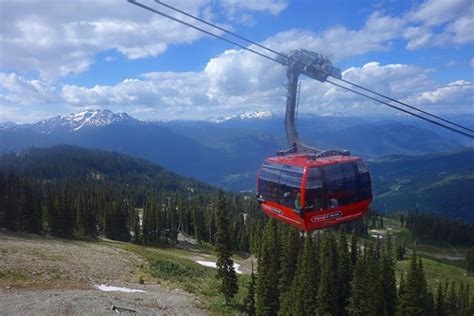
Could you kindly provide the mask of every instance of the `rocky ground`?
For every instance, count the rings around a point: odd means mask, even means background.
[[[146,263],[144,259],[132,253],[112,247],[106,243],[99,242],[72,241],[22,234],[14,234],[3,231],[0,236],[0,315],[101,315],[114,314],[118,312],[127,313],[127,309],[135,311],[139,314],[154,315],[205,315],[205,311],[199,308],[199,303],[195,297],[181,290],[171,289],[159,284],[139,284],[138,273]],[[94,287],[102,284],[146,291],[133,293],[117,292],[103,292]],[[118,311],[112,307],[119,307]]]

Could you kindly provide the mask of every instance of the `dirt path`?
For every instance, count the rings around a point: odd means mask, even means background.
[[[58,239],[0,232],[0,315],[99,315],[116,314],[110,307],[115,306],[136,310],[138,314],[155,315],[200,315],[206,313],[197,307],[198,303],[193,296],[180,290],[171,289],[155,284],[138,284],[136,273],[146,263],[144,259],[132,253],[98,242],[67,241]],[[101,284],[143,290],[139,293],[105,292],[99,290],[94,287]]]

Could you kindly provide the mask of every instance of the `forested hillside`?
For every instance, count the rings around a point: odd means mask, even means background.
[[[148,244],[166,240],[170,242],[176,242],[178,230],[193,236],[198,240],[212,243],[215,230],[214,200],[217,190],[205,184],[189,179],[183,178],[156,165],[145,161],[120,154],[89,150],[68,146],[58,146],[47,149],[32,149],[19,155],[14,154],[1,156],[0,161],[0,226],[15,230],[25,231],[39,234],[47,233],[60,237],[85,236],[94,237],[100,234],[113,239],[128,241],[143,242]],[[254,200],[238,195],[227,195],[232,211],[233,220],[234,248],[249,251],[252,230],[256,230],[257,222],[262,220]]]
[[[402,210],[407,210],[437,213],[450,217],[470,220],[474,219],[474,148],[463,151],[433,155],[411,156],[391,156],[369,162],[373,182],[374,198],[373,207],[381,212],[386,212]]]
[[[428,256],[423,252],[424,260],[415,255],[407,262],[406,250],[416,251],[415,242],[423,243],[427,240],[438,244],[469,246],[474,239],[471,233],[472,225],[456,221],[447,221],[433,215],[427,216],[414,213],[402,213],[389,220],[400,222],[400,228],[385,229],[382,216],[370,212],[366,219],[310,234],[302,234],[292,227],[265,218],[252,197],[227,193],[218,199],[217,190],[210,186],[178,176],[146,161],[118,154],[60,145],[49,149],[32,149],[21,154],[4,155],[0,159],[0,226],[13,231],[20,231],[66,238],[95,238],[100,235],[113,239],[148,246],[174,245],[180,233],[193,237],[198,243],[215,244],[219,210],[227,209],[230,216],[227,221],[229,228],[227,241],[234,250],[254,255],[256,268],[246,287],[240,287],[238,297],[246,296],[245,300],[229,303],[228,310],[245,311],[249,314],[268,315],[396,315],[471,315],[473,310],[472,277],[459,279],[460,271],[472,271],[473,260],[461,258],[461,266],[446,264],[438,265],[436,256]],[[157,262],[153,260],[149,262],[149,269],[164,269],[157,275],[196,270],[193,262]],[[456,281],[432,276],[440,268],[452,271]],[[420,171],[430,174],[436,164],[430,168],[421,164]],[[378,233],[384,230],[383,238],[370,238],[373,231]],[[137,252],[148,253],[152,248],[136,248]],[[424,264],[428,264],[429,280],[425,274]],[[458,164],[465,159],[460,154]]]

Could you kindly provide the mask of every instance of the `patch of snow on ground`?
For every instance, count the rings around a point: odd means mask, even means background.
[[[378,238],[383,239],[384,236],[380,234],[370,234],[370,236],[377,239]]]
[[[216,268],[216,263],[214,262],[208,261],[204,261],[198,260],[195,262],[201,265],[209,267]],[[242,271],[238,270],[240,269],[240,264],[238,264],[234,262],[234,264],[233,266],[237,274],[242,274]]]
[[[145,291],[143,290],[126,288],[122,287],[108,286],[104,284],[100,284],[102,285],[95,285],[94,287],[101,291],[110,292],[112,291],[117,292],[123,292],[132,293],[137,292],[144,293]]]

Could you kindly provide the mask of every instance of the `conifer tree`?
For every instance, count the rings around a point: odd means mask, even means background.
[[[133,239],[133,243],[138,244],[140,244],[142,241],[142,236],[140,222],[139,212],[136,208],[133,212],[133,233],[134,231]]]
[[[224,296],[227,305],[232,299],[238,291],[237,276],[233,265],[232,254],[232,242],[229,230],[230,226],[229,220],[230,214],[227,206],[227,202],[222,191],[219,191],[217,198],[216,211],[216,226],[217,230],[215,236],[215,243],[217,258],[216,267],[217,265],[217,278],[221,280],[220,289]]]
[[[370,285],[367,273],[367,267],[366,262],[363,258],[359,257],[356,262],[353,272],[353,277],[351,283],[351,294],[349,300],[349,305],[347,309],[349,315],[358,316],[364,316],[371,315],[372,308],[370,300],[368,293],[370,293]]]
[[[404,288],[403,293],[400,297],[399,306],[399,313],[402,315],[426,315],[427,311],[429,308],[429,300],[425,276],[424,275],[423,267],[421,259],[417,259],[417,256],[413,253],[406,280],[406,284]]]
[[[305,268],[304,267],[303,259],[304,247],[302,251],[297,258],[297,264],[295,274],[290,287],[288,288],[286,292],[280,294],[280,308],[277,315],[303,315],[303,309],[304,305],[302,293],[303,291],[303,285],[305,276],[304,273]]]
[[[257,281],[256,300],[256,311],[257,315],[277,315],[279,308],[279,280],[278,276],[279,268],[279,250],[278,229],[276,220],[270,219],[265,226],[261,243],[259,254],[259,260],[257,269],[258,275]]]
[[[350,290],[350,284],[352,277],[352,264],[351,255],[349,254],[346,235],[345,232],[341,232],[339,237],[339,241],[337,245],[338,257],[338,265],[337,269],[338,283],[338,301],[337,303],[340,308],[339,315],[347,315],[346,308],[349,302]]]
[[[321,264],[322,268],[320,282],[317,294],[317,314],[324,315],[340,315],[342,307],[337,305],[338,295],[338,281],[339,283],[337,272],[338,265],[337,248],[334,237],[331,231],[326,231],[322,238],[321,253]]]
[[[353,230],[351,236],[351,260],[353,267],[356,264],[358,256],[358,238],[357,234],[355,230]]]
[[[366,259],[367,275],[370,286],[367,293],[368,299],[370,302],[371,314],[378,315],[383,314],[384,310],[384,305],[383,280],[382,267],[380,261],[380,239],[375,242],[370,241],[366,253]]]
[[[302,304],[302,310],[304,315],[314,315],[316,311],[316,294],[318,293],[319,277],[319,272],[320,264],[318,246],[319,240],[314,243],[312,235],[308,235],[305,240],[304,249],[302,256],[302,270],[300,273],[300,277],[302,280],[300,289],[296,289],[300,296],[301,294]]]
[[[298,230],[288,225],[289,226],[283,226],[281,230],[282,232],[281,248],[280,265],[280,278],[279,282],[280,288],[280,295],[284,296],[291,285],[296,271],[300,245],[300,238]]]
[[[395,315],[396,311],[397,301],[397,292],[395,274],[395,264],[392,253],[392,243],[391,236],[387,234],[386,242],[383,254],[382,261],[382,280],[384,311],[384,315],[391,316]]]
[[[251,266],[251,270],[250,281],[247,287],[247,294],[244,300],[244,305],[246,313],[251,316],[256,315],[255,296],[256,284],[256,280],[254,272],[253,262],[252,260]]]
[[[442,283],[438,283],[436,294],[436,301],[435,314],[438,316],[442,316],[446,315],[445,295]]]
[[[467,283],[461,282],[459,289],[458,295],[459,299],[459,315],[461,316],[465,316],[472,315],[474,312],[473,308],[474,306],[470,307],[470,288],[469,283]]]
[[[446,304],[447,310],[450,314],[457,315],[458,311],[458,299],[455,287],[455,285],[454,280],[449,287],[447,292],[446,299]]]
[[[400,276],[400,280],[398,290],[398,300],[399,304],[402,297],[404,297],[406,289],[406,283],[404,273],[402,272]],[[398,311],[398,308],[397,309]]]

